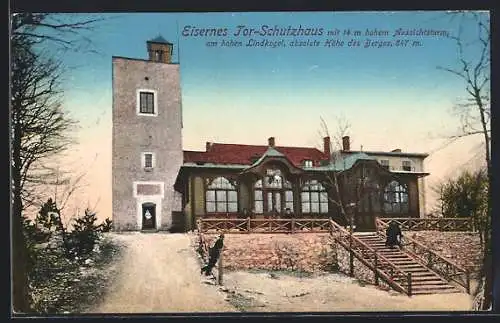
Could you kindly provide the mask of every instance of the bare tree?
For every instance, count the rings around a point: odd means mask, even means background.
[[[491,185],[492,174],[491,169],[491,153],[490,148],[491,142],[490,133],[491,135],[490,120],[491,115],[490,106],[490,48],[491,38],[489,14],[468,11],[451,13],[453,19],[459,19],[459,29],[457,35],[450,36],[456,43],[458,55],[458,64],[453,67],[437,67],[458,77],[463,80],[467,96],[455,107],[457,113],[460,118],[461,132],[453,137],[462,137],[474,135],[482,135],[484,139],[484,147],[488,181]],[[484,282],[481,309],[489,309],[492,305],[492,281],[493,277],[491,242],[491,190],[488,190],[488,213],[484,241],[484,257],[483,270]],[[472,41],[467,41],[463,33],[463,24],[467,22],[472,22],[476,27],[476,38]]]
[[[337,130],[334,136],[335,148],[330,140],[330,146],[329,164],[334,165],[342,160],[341,154],[339,153],[342,148],[342,138],[348,134],[350,130],[350,125],[346,119],[337,118]],[[335,196],[333,197],[329,196],[329,200],[337,206],[343,219],[347,222],[349,221],[346,210],[347,201],[344,201],[342,193],[340,189],[340,181],[338,172],[334,171],[326,175],[327,187],[333,188]],[[332,138],[326,121],[320,116],[321,124],[321,131],[320,133],[321,137],[327,137]]]
[[[329,137],[334,139],[330,143],[330,154],[328,162],[333,168],[325,172],[325,185],[329,191],[334,193],[334,197],[329,195],[329,201],[337,206],[342,219],[349,225],[351,229],[354,221],[354,208],[359,207],[360,205],[373,190],[372,183],[369,178],[364,175],[363,168],[360,174],[354,174],[345,172],[345,162],[344,157],[341,153],[343,149],[343,138],[350,135],[351,123],[344,117],[336,117],[336,130],[332,137],[325,119],[321,118],[321,129],[320,133],[322,137]]]
[[[72,142],[70,135],[75,122],[68,117],[61,105],[61,78],[64,71],[61,61],[45,45],[64,51],[72,49],[82,50],[79,44],[86,43],[88,39],[84,35],[81,43],[65,37],[81,35],[81,31],[89,28],[96,20],[82,20],[71,23],[62,21],[68,19],[55,14],[17,13],[11,16],[11,64],[10,77],[11,81],[10,96],[10,133],[12,210],[11,214],[12,224],[13,280],[13,311],[18,312],[28,312],[30,305],[27,276],[29,259],[23,229],[23,210],[33,202],[34,186],[46,183],[52,173],[44,162],[67,149]]]

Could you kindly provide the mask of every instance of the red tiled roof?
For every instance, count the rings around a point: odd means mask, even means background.
[[[204,162],[222,164],[237,164],[250,165],[263,155],[269,146],[259,145],[225,144],[217,143],[212,143],[208,151],[207,152],[195,151],[184,151],[184,162]],[[295,166],[299,167],[302,165],[304,160],[312,160],[314,165],[318,165],[321,160],[327,160],[328,156],[321,151],[315,148],[295,147],[286,147],[276,146],[275,149],[285,155]]]

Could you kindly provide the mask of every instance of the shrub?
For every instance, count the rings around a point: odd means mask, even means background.
[[[99,240],[100,236],[99,236],[101,225],[96,224],[97,220],[96,213],[91,211],[92,210],[87,209],[82,217],[76,218],[74,223],[73,230],[69,234],[70,246],[71,250],[74,254],[81,255],[85,255],[89,253],[93,250],[95,243]]]
[[[101,232],[110,232],[112,229],[112,220],[111,220],[108,218],[107,217],[103,223],[101,223],[100,228]]]

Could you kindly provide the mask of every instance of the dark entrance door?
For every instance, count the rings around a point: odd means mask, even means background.
[[[145,203],[143,204],[142,205],[142,229],[155,229],[156,217],[156,205],[153,203]]]

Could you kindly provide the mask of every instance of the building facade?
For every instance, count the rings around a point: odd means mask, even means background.
[[[388,217],[422,217],[425,211],[424,177],[429,174],[424,171],[425,154],[402,152],[351,151],[349,137],[344,137],[342,151],[332,152],[330,137],[324,137],[323,150],[314,148],[277,146],[274,137],[270,137],[265,145],[228,144],[207,142],[205,151],[182,151],[182,118],[179,65],[171,63],[172,45],[160,37],[146,43],[149,54],[148,60],[113,57],[113,218],[115,230],[142,230],[146,229],[179,231],[194,230],[197,218],[288,218],[331,218],[344,225],[353,220],[359,229],[373,230],[375,216]]]
[[[146,43],[150,58],[146,60],[117,57],[112,57],[113,101],[112,170],[112,190],[113,220],[115,230],[166,229],[170,228],[172,220],[172,213],[181,209],[181,195],[173,190],[173,185],[180,167],[183,161],[181,101],[179,65],[171,63],[172,51],[172,44],[159,37]]]
[[[183,215],[186,220],[185,226],[188,230],[195,228],[195,223],[198,218],[237,218],[245,217],[262,218],[331,218],[344,225],[352,220],[360,230],[373,230],[375,216],[386,217],[421,217],[421,212],[419,180],[429,173],[412,170],[393,170],[381,164],[377,158],[381,158],[377,152],[363,152],[351,151],[346,147],[338,154],[331,154],[329,137],[324,137],[324,151],[312,148],[275,146],[275,137],[270,137],[267,145],[258,146],[252,145],[207,143],[206,152],[192,151],[184,151],[184,163],[176,180],[175,187],[183,196]],[[420,160],[425,158],[426,154],[406,154]]]

